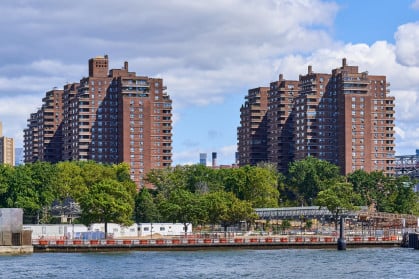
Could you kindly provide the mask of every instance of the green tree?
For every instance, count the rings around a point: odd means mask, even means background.
[[[133,184],[125,184],[112,179],[107,178],[92,185],[84,196],[80,198],[80,206],[82,211],[81,218],[82,222],[87,225],[98,222],[103,222],[105,225],[105,237],[107,237],[107,224],[111,222],[126,225],[131,225],[133,222],[132,218],[134,209],[134,195],[132,194],[135,189],[132,189]]]
[[[177,166],[173,168],[157,169],[153,169],[146,174],[145,180],[155,186],[157,192],[167,198],[169,197],[171,192],[177,189],[186,189],[187,179],[187,175],[185,171],[186,166]]]
[[[353,210],[357,208],[356,206],[360,200],[360,196],[354,192],[351,183],[337,183],[326,189],[319,192],[316,201],[317,205],[321,207],[326,207],[335,217],[335,227],[337,230],[337,222],[339,215],[348,210]]]
[[[399,213],[411,213],[416,203],[416,197],[413,189],[414,181],[408,177],[388,177],[382,172],[377,171],[369,173],[361,170],[358,170],[348,175],[348,181],[352,184],[355,191],[360,194],[361,198],[360,205],[375,206],[376,210],[380,212]]]
[[[295,198],[300,202],[304,204],[310,204],[311,199],[315,199],[320,191],[325,190],[333,184],[344,181],[344,177],[340,175],[339,167],[324,160],[321,160],[310,156],[302,160],[293,162],[290,165],[287,176],[287,183],[289,190],[294,192]]]
[[[76,162],[67,162],[59,162],[56,167],[59,174],[56,179],[55,191],[55,195],[58,201],[62,203],[65,199],[70,198],[77,200],[89,191],[81,174],[82,172],[81,166]]]
[[[15,167],[12,175],[9,181],[9,187],[7,193],[5,193],[6,197],[6,207],[15,208],[22,208],[24,213],[23,219],[25,223],[35,223],[44,222],[46,218],[42,218],[43,214],[42,209],[43,206],[40,201],[38,189],[36,189],[35,185],[32,181],[32,171],[30,163],[25,165]]]
[[[250,201],[246,201],[238,199],[233,193],[229,192],[225,192],[222,196],[224,200],[223,202],[227,208],[227,211],[222,215],[220,215],[220,220],[221,224],[224,228],[225,233],[228,227],[241,222],[245,222],[248,224],[252,223],[257,219],[257,215],[254,210]]]
[[[224,191],[219,191],[215,192],[211,192],[204,195],[203,198],[205,204],[205,208],[207,212],[208,221],[211,225],[220,224],[224,220],[228,219],[229,209],[229,200],[232,194]]]
[[[7,194],[9,187],[10,182],[12,177],[13,177],[14,168],[12,166],[5,164],[0,164],[0,207],[5,207],[6,205]]]
[[[196,225],[205,222],[207,218],[206,214],[207,212],[204,207],[204,204],[199,196],[186,190],[180,189],[176,189],[171,192],[169,198],[160,200],[158,207],[164,219],[173,222],[179,222],[184,224],[186,234],[186,229],[189,224]]]
[[[160,214],[158,210],[157,206],[154,201],[153,197],[147,188],[142,188],[138,193],[136,196],[135,203],[135,220],[138,224],[143,222],[147,223],[158,222],[161,218]]]
[[[277,207],[279,198],[278,183],[278,172],[272,165],[266,164],[255,166],[246,166],[239,168],[222,170],[222,180],[225,187],[225,191],[234,193],[236,197],[242,200],[250,201],[254,207]]]
[[[244,194],[243,192],[244,199],[251,202],[254,208],[261,208],[278,207],[279,194],[278,187],[278,174],[276,170],[273,165],[265,164],[263,165],[259,165],[256,167],[250,167],[247,173],[247,181],[246,186]]]

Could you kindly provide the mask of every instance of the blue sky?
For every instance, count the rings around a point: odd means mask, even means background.
[[[174,164],[198,163],[200,153],[218,152],[218,164],[233,164],[237,141],[236,132],[240,117],[239,111],[248,89],[268,85],[282,73],[286,79],[297,79],[299,74],[305,74],[310,64],[315,72],[327,72],[341,65],[341,58],[346,57],[349,65],[358,65],[361,71],[367,70],[371,75],[387,75],[392,95],[396,97],[396,151],[398,155],[414,154],[419,145],[419,28],[419,1],[409,0],[386,1],[338,0],[334,1],[308,0],[221,0],[205,1],[183,0],[121,0],[117,1],[89,0],[55,1],[6,0],[0,2],[0,30],[2,37],[0,48],[0,119],[3,123],[3,135],[16,138],[17,146],[22,146],[23,131],[29,114],[36,111],[45,92],[55,87],[61,88],[66,82],[74,82],[87,75],[87,59],[108,53],[112,68],[122,67],[124,61],[129,61],[129,68],[137,74],[163,78],[173,102],[174,122],[173,138]]]

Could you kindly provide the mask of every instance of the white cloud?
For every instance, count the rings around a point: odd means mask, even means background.
[[[419,0],[415,0],[411,5],[411,7],[415,10],[419,10]]]
[[[410,23],[399,26],[399,27],[395,35],[396,43],[396,50],[397,60],[402,64],[409,66],[419,66],[419,50],[417,46],[419,43],[419,21],[414,23]]]

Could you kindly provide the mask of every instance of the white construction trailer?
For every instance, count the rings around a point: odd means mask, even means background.
[[[64,239],[72,239],[77,238],[81,233],[89,231],[85,225],[79,224],[24,224],[23,227],[24,230],[32,230],[32,240],[43,239],[51,240]]]
[[[183,236],[185,235],[185,231],[184,224],[180,223],[139,223],[138,226],[138,236],[142,237],[145,236],[150,236],[153,234],[158,234],[164,236]],[[192,224],[188,224],[187,226],[186,233],[187,235],[192,233]]]
[[[108,223],[107,226],[107,230],[108,238],[130,238],[137,237],[138,235],[137,228],[137,224],[134,224],[130,226],[122,226],[118,224],[114,223]],[[94,232],[105,232],[105,224],[103,223],[94,223],[89,226],[89,231]]]

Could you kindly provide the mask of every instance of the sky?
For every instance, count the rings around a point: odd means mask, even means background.
[[[370,75],[386,75],[390,84],[390,94],[396,98],[396,155],[414,155],[419,143],[419,0],[382,1],[378,0],[214,0],[210,1],[188,0],[81,0],[63,1],[1,0],[0,5],[0,119],[3,123],[3,135],[15,139],[17,147],[23,147],[23,130],[26,126],[28,117],[40,107],[45,93],[55,87],[61,88],[68,82],[76,82],[88,75],[88,58],[108,54],[111,68],[122,68],[124,61],[129,61],[129,70],[143,76],[162,78],[173,101],[173,165],[199,163],[199,153],[207,153],[209,161],[212,152],[217,152],[219,164],[234,164],[237,147],[237,128],[240,122],[240,108],[249,89],[268,85],[282,73],[286,79],[298,79],[299,74],[307,74],[307,65],[312,65],[314,73],[331,73],[332,69],[340,67],[344,56],[348,65],[358,65],[360,71],[368,71]]]

